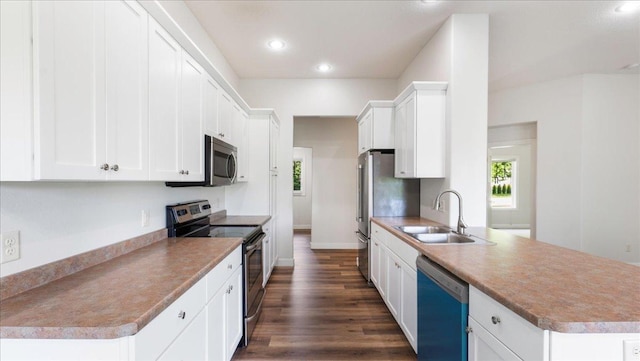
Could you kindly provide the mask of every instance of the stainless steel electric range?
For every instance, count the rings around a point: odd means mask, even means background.
[[[243,264],[243,294],[244,328],[241,346],[247,346],[259,317],[265,294],[263,286],[263,266],[262,243],[265,235],[260,225],[226,226],[214,226],[210,225],[211,206],[207,200],[199,200],[181,203],[166,205],[166,220],[169,237],[181,237],[242,238]]]

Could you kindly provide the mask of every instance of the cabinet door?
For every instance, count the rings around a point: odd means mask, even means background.
[[[379,285],[378,290],[382,298],[386,302],[388,291],[388,277],[387,273],[388,257],[387,255],[388,251],[382,242],[379,242],[380,251],[379,258]]]
[[[271,172],[270,181],[270,214],[273,220],[277,214],[277,197],[278,177],[278,173],[273,171]],[[273,226],[274,225],[273,229],[275,229],[275,222],[272,222]]]
[[[148,45],[147,40],[148,14],[136,1],[105,1],[106,51],[106,140],[107,154],[106,161],[110,166],[109,179],[126,180],[148,180],[149,151],[148,144],[149,134],[148,111]]]
[[[220,89],[218,93],[218,130],[219,132],[217,136],[220,139],[228,143],[232,143],[232,130],[231,128],[233,124],[233,102],[230,96]]]
[[[370,109],[361,120],[358,125],[359,154],[364,152],[372,148],[372,145],[373,109]]]
[[[268,281],[270,274],[271,268],[270,270],[271,260],[271,249],[272,243],[270,234],[265,231],[265,237],[263,240],[263,287],[265,287]]]
[[[406,102],[403,102],[396,107],[395,112],[395,162],[394,167],[395,169],[394,174],[396,178],[406,177],[406,154],[407,150],[406,131]]]
[[[36,179],[104,179],[107,172],[98,168],[106,161],[105,92],[105,49],[104,2],[66,1],[37,2],[33,3],[34,19],[34,83],[38,85],[34,90],[35,99],[34,132],[36,167],[34,175]]]
[[[229,280],[229,289],[225,306],[226,348],[226,359],[230,360],[234,353],[243,335],[243,288],[242,275],[241,268],[238,268],[234,273]]]
[[[181,126],[180,122],[181,56],[182,50],[178,43],[153,19],[149,17],[149,105],[150,133],[149,137],[150,147],[150,180],[177,181],[182,179],[180,172],[181,168],[181,157],[180,142]]]
[[[400,265],[400,261],[388,250],[386,259],[387,261],[386,269],[387,281],[387,304],[390,311],[396,320],[399,321],[402,297],[402,270]]]
[[[522,361],[521,359],[493,336],[472,318],[469,315],[468,320],[468,324],[472,331],[468,335],[468,361],[485,361],[487,360],[496,361],[508,360],[511,361]]]
[[[181,136],[179,140],[179,148],[181,151],[181,170],[183,174],[182,180],[196,181],[204,179],[204,158],[203,115],[203,106],[204,94],[203,90],[205,82],[204,71],[200,65],[183,50],[182,55],[181,86],[181,109],[182,111],[180,119],[181,129]]]
[[[277,171],[278,167],[278,157],[279,135],[279,125],[275,119],[275,118],[271,117],[270,120],[270,169],[273,171]]]
[[[217,292],[209,302],[206,307],[207,317],[207,343],[208,355],[207,360],[214,361],[226,360],[231,357],[226,357],[226,336],[225,319],[226,309],[225,305],[227,297],[228,284],[224,284]]]
[[[206,312],[201,311],[196,317],[160,357],[158,361],[192,360],[205,360],[207,347],[206,340]]]
[[[399,262],[402,274],[401,293],[402,297],[401,302],[400,321],[400,325],[413,349],[417,352],[417,281],[416,272],[403,262]]]
[[[416,144],[415,133],[416,109],[415,96],[411,96],[400,105],[401,111],[395,114],[401,118],[396,118],[396,141],[396,147],[399,147],[399,151],[400,157],[396,157],[396,177],[415,177],[415,150]],[[400,145],[397,141],[401,141]]]
[[[249,160],[249,155],[246,129],[248,117],[237,105],[234,105],[234,130],[233,134],[235,135],[237,150],[238,164],[237,182],[248,182]]]
[[[381,249],[380,241],[375,237],[371,237],[371,257],[370,261],[371,275],[370,273],[371,280],[378,290],[380,289],[379,274],[380,276],[380,247]]]
[[[219,85],[207,74],[205,74],[204,93],[204,102],[203,106],[204,112],[204,133],[214,137],[218,138],[218,99]]]

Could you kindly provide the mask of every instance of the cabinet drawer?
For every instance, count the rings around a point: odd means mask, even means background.
[[[156,360],[162,353],[185,328],[204,307],[206,295],[206,284],[205,279],[202,279],[170,305],[139,332],[135,336],[135,359],[140,360]]]
[[[217,291],[232,274],[237,269],[241,267],[242,261],[241,246],[239,246],[226,257],[212,270],[209,273],[206,277],[206,300],[208,301],[215,295]]]
[[[545,336],[547,332],[535,326],[501,304],[474,287],[470,285],[469,296],[469,314],[483,327],[517,355],[524,360],[548,360],[548,337]]]
[[[387,245],[389,249],[393,252],[402,260],[414,271],[416,271],[416,259],[420,254],[418,251],[406,243],[402,240],[396,237],[389,233],[389,237],[387,237]]]

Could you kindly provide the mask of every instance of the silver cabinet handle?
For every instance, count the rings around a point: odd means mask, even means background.
[[[180,170],[179,173],[180,174],[185,174],[185,171],[184,170]]]
[[[99,169],[107,171],[109,170],[109,164],[105,163],[99,167]]]
[[[472,327],[468,326],[465,328],[465,332],[468,334],[473,332],[473,331]]]
[[[185,319],[186,316],[186,312],[184,311],[180,311],[178,315],[178,318],[183,319]]]
[[[230,285],[230,291],[234,290],[233,289],[233,285]]]
[[[110,168],[110,169],[117,172],[119,170],[119,166],[116,164],[114,165]]]
[[[233,267],[233,265],[232,264],[228,264],[227,268],[230,269],[234,268]]]
[[[500,324],[498,323],[501,323],[501,319],[497,316],[493,316],[492,315],[491,320],[494,325]]]
[[[189,172],[187,169],[184,174],[187,175],[189,174]]]
[[[405,174],[405,172],[403,171],[401,171],[400,174]]]

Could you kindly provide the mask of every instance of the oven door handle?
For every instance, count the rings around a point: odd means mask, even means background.
[[[253,251],[253,250],[258,248],[262,248],[262,240],[265,238],[266,234],[264,233],[262,234],[261,234],[259,238],[255,241],[253,245],[249,246],[246,248],[246,252]]]
[[[262,296],[262,297],[256,311],[253,315],[249,316],[246,318],[246,322],[250,322],[260,313],[262,306],[264,300],[266,295],[266,289],[263,289]]]

